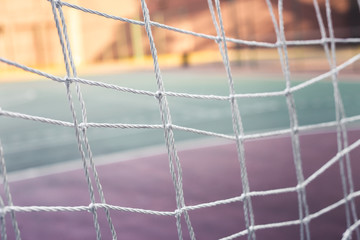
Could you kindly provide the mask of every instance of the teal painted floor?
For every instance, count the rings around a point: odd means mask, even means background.
[[[20,119],[16,119],[0,116],[0,138],[3,145],[8,171],[13,171],[65,161],[69,161],[81,158],[77,148],[74,130],[69,128]],[[154,97],[131,94],[92,86],[80,85],[86,105],[88,117],[88,122],[107,123],[122,123],[161,124],[158,102]],[[22,113],[65,121],[72,122],[70,109],[67,101],[65,86],[61,83],[53,82],[49,80],[27,82],[5,83],[0,85],[0,105],[3,110]],[[231,110],[229,101],[191,99],[174,97],[168,97],[173,124],[219,133],[232,134]],[[145,130],[88,128],[88,136],[94,156],[142,148],[148,146],[164,144],[163,131],[159,129]],[[277,129],[285,129],[289,127],[289,120],[285,96],[263,98],[239,99],[238,102],[245,133],[260,132]],[[335,120],[335,112],[332,85],[329,80],[324,80],[299,91],[294,94],[298,118],[300,126]],[[229,91],[227,83],[226,74],[213,71],[184,71],[170,70],[162,73],[166,91],[227,96]],[[234,74],[235,88],[236,93],[249,93],[273,91],[281,91],[286,87],[281,75],[269,76],[265,75],[245,76]],[[139,72],[137,73],[113,74],[97,76],[79,76],[84,78],[128,87],[156,92],[156,80],[152,72]],[[345,78],[340,78],[339,86],[342,95],[347,116],[360,115],[360,84],[349,81]],[[205,137],[196,134],[175,130],[175,141],[191,140]],[[292,85],[294,86],[309,78],[294,76]],[[79,103],[75,103],[79,118],[80,112]]]

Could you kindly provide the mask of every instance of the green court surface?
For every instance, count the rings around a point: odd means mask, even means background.
[[[80,159],[73,128],[2,116],[0,120],[0,137],[3,145],[8,171],[13,171],[65,161]],[[88,122],[104,123],[161,124],[158,101],[155,97],[122,92],[93,86],[80,85],[86,105]],[[64,84],[43,79],[39,81],[8,83],[2,83],[0,89],[0,107],[4,110],[65,121],[72,122],[71,114]],[[169,96],[168,99],[173,123],[180,126],[198,129],[217,133],[232,134],[231,110],[229,101],[182,98]],[[148,146],[164,144],[163,129],[135,129],[89,128],[88,135],[92,151],[95,156],[141,148]],[[250,133],[289,128],[289,120],[285,96],[261,98],[240,98],[238,102],[243,122],[245,133]],[[331,80],[327,79],[309,86],[294,93],[296,108],[300,126],[331,121],[335,121],[335,112],[333,90]],[[162,73],[166,91],[185,93],[228,96],[229,91],[225,72],[212,71],[170,70]],[[235,87],[236,93],[249,93],[275,91],[282,91],[285,87],[285,81],[281,75],[258,75],[254,76],[234,74]],[[79,76],[83,78],[142,90],[157,91],[156,80],[153,72],[142,72],[104,75],[98,76]],[[351,117],[360,114],[360,84],[340,76],[339,86],[344,103],[346,116]],[[175,141],[182,141],[205,137],[192,133],[175,130]],[[296,85],[310,78],[294,76],[292,84]],[[78,103],[76,103],[77,114],[79,120],[81,111]],[[77,99],[73,88],[73,99]]]

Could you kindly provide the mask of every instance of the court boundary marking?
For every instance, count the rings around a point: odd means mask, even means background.
[[[80,159],[74,159],[68,161],[24,169],[8,173],[9,182],[13,183],[43,177],[79,170],[82,168]],[[143,158],[148,158],[161,155],[166,154],[166,148],[164,144],[158,144],[149,146],[137,148],[128,150],[95,156],[94,159],[96,166],[99,167],[118,163],[128,161],[134,161]],[[195,150],[200,150],[205,148],[218,147],[235,144],[235,141],[219,138],[212,138],[204,137],[206,138],[201,138],[179,141],[177,143],[177,147],[179,152]],[[299,136],[304,136],[320,134],[336,133],[335,127],[327,127],[327,128],[301,132]],[[274,136],[264,137],[260,139],[247,139],[246,142],[261,141],[275,139],[290,138],[290,133]],[[348,132],[359,131],[359,127],[352,127],[348,126]]]

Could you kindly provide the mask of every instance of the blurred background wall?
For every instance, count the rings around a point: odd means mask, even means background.
[[[0,56],[30,66],[52,66],[63,63],[60,46],[50,4],[45,0],[0,0]],[[63,9],[67,23],[73,54],[77,64],[88,64],[126,59],[142,59],[150,54],[147,37],[143,27],[109,19],[75,10],[64,6]],[[221,4],[225,27],[227,36],[240,39],[269,42],[276,42],[276,37],[268,9],[264,0],[222,0]],[[152,20],[172,26],[196,32],[215,35],[214,29],[206,0],[147,0]],[[320,39],[320,33],[313,5],[313,0],[293,0],[284,2],[284,16],[286,36],[287,40]],[[218,51],[215,43],[206,39],[190,36],[154,27],[153,32],[159,54],[181,56],[192,53]],[[360,27],[359,8],[356,0],[333,1],[332,2],[332,13],[335,36],[341,38],[360,37]],[[142,20],[140,1],[134,0],[90,0],[84,1],[71,0],[67,2],[110,14],[123,17]],[[229,49],[235,51],[249,47],[229,43]],[[325,19],[325,0],[318,0]],[[277,10],[277,0],[271,0],[275,13]]]

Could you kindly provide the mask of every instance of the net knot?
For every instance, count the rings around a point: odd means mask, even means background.
[[[177,209],[173,212],[175,213],[175,217],[180,217],[182,215],[183,209]]]
[[[311,219],[309,216],[307,216],[303,218],[302,221],[306,224],[310,223]]]
[[[254,226],[252,225],[251,224],[248,228],[249,233],[254,232]]]
[[[222,38],[219,36],[215,38],[215,42],[219,44],[220,43],[222,42]]]
[[[96,205],[94,203],[90,203],[88,207],[88,211],[94,213],[96,210]]]
[[[291,93],[291,89],[290,88],[286,88],[284,91],[285,98],[286,97],[288,97]]]
[[[285,46],[284,42],[279,40],[277,40],[277,42],[275,44],[276,47],[281,47]]]
[[[298,134],[299,132],[299,130],[297,126],[296,126],[292,128],[294,133],[294,134]]]
[[[163,92],[159,91],[158,90],[155,94],[155,98],[159,100],[163,97]]]
[[[229,101],[232,103],[236,102],[235,101],[235,97],[236,99],[235,95],[231,94],[229,96]]]
[[[64,82],[68,85],[70,85],[73,81],[70,77],[66,76],[64,80]]]
[[[82,122],[78,125],[78,126],[80,130],[86,130],[87,128],[87,127],[86,123]]]
[[[328,39],[326,37],[321,39],[321,44],[324,45],[328,42]]]
[[[166,130],[171,130],[173,127],[171,123],[167,123],[165,126]]]
[[[296,185],[296,191],[299,191],[303,189],[303,185],[304,184],[300,183]]]
[[[62,2],[59,0],[47,0],[50,2],[54,2],[57,8],[58,7],[62,7]]]
[[[4,218],[6,214],[6,210],[3,206],[3,208],[0,208],[0,218]]]

